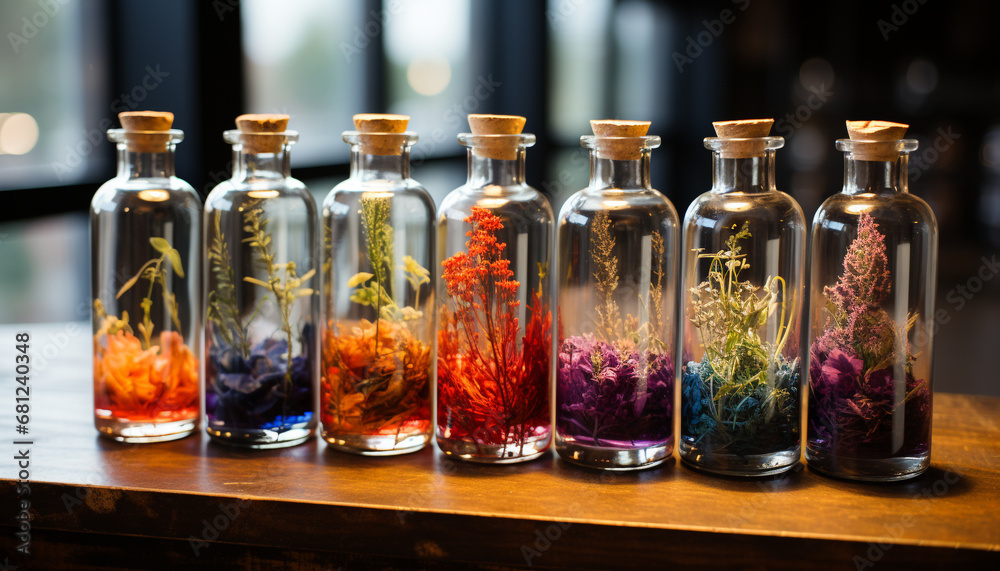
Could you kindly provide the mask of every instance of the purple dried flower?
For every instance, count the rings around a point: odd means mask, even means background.
[[[858,382],[863,368],[863,361],[852,354],[835,348],[821,365],[820,385],[827,389],[829,395],[848,394]]]
[[[878,458],[909,455],[926,451],[929,444],[931,394],[927,384],[914,378],[908,345],[904,355],[894,355],[898,345],[896,339],[903,324],[898,324],[881,308],[892,289],[884,238],[870,214],[864,213],[859,217],[857,238],[851,243],[845,256],[843,273],[835,286],[823,288],[833,307],[826,331],[811,346],[810,379],[811,392],[809,420],[811,446],[827,447],[844,456]],[[899,413],[903,415],[903,442],[894,437]],[[906,401],[895,390],[898,382],[905,384]]]
[[[668,441],[671,433],[671,412],[673,397],[673,363],[670,356],[649,351],[621,350],[609,343],[585,336],[567,338],[561,345],[558,358],[557,385],[557,427],[563,434],[588,444],[638,447]],[[645,375],[645,391],[640,390]]]

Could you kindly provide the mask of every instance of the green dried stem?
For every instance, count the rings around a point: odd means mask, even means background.
[[[593,219],[594,246],[591,250],[591,258],[594,269],[593,275],[600,304],[597,309],[598,321],[597,325],[598,335],[606,341],[612,342],[623,336],[623,324],[614,295],[618,285],[618,260],[614,253],[615,241],[612,231],[612,225],[607,211],[601,210],[596,213]]]
[[[712,401],[719,406],[713,413],[716,419],[723,421],[718,410],[739,408],[739,404],[727,402],[727,395],[741,399],[753,394],[763,398],[766,405],[770,400],[784,398],[778,390],[762,393],[763,389],[774,385],[768,377],[774,373],[771,363],[777,363],[790,331],[791,315],[786,316],[785,281],[779,276],[768,277],[764,286],[758,290],[749,280],[741,280],[741,273],[750,266],[741,252],[740,241],[751,237],[747,223],[741,230],[727,238],[726,249],[712,254],[699,252],[698,259],[711,259],[707,279],[692,289],[692,321],[698,328],[711,369],[702,380],[710,387],[719,387]],[[778,334],[773,345],[761,339],[757,331],[778,308],[779,291],[781,297]],[[724,422],[738,423],[740,419],[728,419]]]
[[[245,321],[241,317],[235,284],[235,276],[224,233],[221,228],[221,212],[216,210],[213,221],[213,237],[209,245],[208,256],[212,273],[215,278],[215,287],[209,292],[207,318],[218,325],[218,331],[225,343],[231,347],[237,348],[245,359],[249,358],[250,346],[248,335],[248,325],[259,309]]]
[[[169,291],[167,280],[167,268],[165,262],[169,262],[172,269],[179,277],[184,278],[184,273],[180,255],[178,251],[172,247],[166,239],[159,237],[153,237],[148,240],[152,247],[161,254],[158,258],[151,259],[141,266],[137,273],[122,285],[116,296],[117,300],[141,279],[147,280],[149,284],[147,293],[140,304],[143,311],[143,320],[136,326],[141,335],[140,341],[143,349],[148,349],[151,345],[152,334],[155,327],[151,319],[152,297],[156,283],[160,285],[162,295],[175,328],[181,330],[175,293]],[[127,327],[127,313],[124,320]]]
[[[258,266],[266,272],[267,282],[249,276],[243,277],[244,281],[260,286],[273,293],[278,306],[281,319],[281,329],[287,336],[287,350],[285,380],[285,395],[289,394],[291,378],[293,336],[290,320],[295,301],[300,297],[312,295],[314,290],[301,286],[316,273],[315,268],[298,277],[295,264],[292,260],[284,264],[277,264],[271,246],[271,236],[268,230],[268,220],[259,199],[247,202],[244,212],[244,231],[250,235],[242,240],[254,250]]]
[[[429,271],[418,264],[415,259],[408,255],[403,257],[402,262],[405,278],[416,294],[414,305],[401,307],[393,299],[392,293],[396,292],[393,271],[397,266],[394,256],[394,239],[393,230],[389,222],[391,207],[390,197],[361,198],[362,214],[362,224],[365,232],[366,246],[371,272],[359,272],[349,279],[348,286],[354,289],[350,299],[356,303],[372,307],[379,318],[391,321],[403,321],[421,318],[423,313],[418,310],[420,289],[422,285],[429,282]]]
[[[651,338],[656,342],[660,342],[659,335],[663,326],[663,308],[664,260],[665,247],[663,238],[659,231],[653,231],[651,237],[653,257],[652,282],[650,293],[650,299],[653,311],[650,318],[651,332]]]

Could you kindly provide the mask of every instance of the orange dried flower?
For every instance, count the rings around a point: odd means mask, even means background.
[[[140,339],[126,331],[105,336],[106,348],[95,340],[94,372],[95,378],[95,402],[98,408],[110,410],[113,416],[122,420],[141,421],[167,421],[189,418],[198,414],[199,383],[198,378],[199,364],[192,351],[184,344],[181,335],[170,330],[160,333],[160,346],[154,345],[143,351]]]
[[[413,335],[405,324],[382,319],[373,322],[364,320],[344,333],[336,334],[332,324],[328,327],[323,346],[322,413],[324,426],[333,433],[404,436],[426,431],[430,423],[430,413],[428,400],[430,360],[430,346]]]

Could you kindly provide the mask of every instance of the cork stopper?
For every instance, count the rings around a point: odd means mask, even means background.
[[[526,122],[526,118],[518,116],[475,114],[469,114],[468,119],[473,135],[520,135]],[[489,158],[504,160],[513,160],[517,158],[517,152],[518,140],[513,137],[486,138],[482,144],[473,147],[474,154]]]
[[[640,158],[643,145],[641,137],[645,136],[651,124],[649,121],[607,120],[591,120],[590,122],[594,135],[598,137],[611,137],[615,139],[597,141],[596,147],[598,157],[615,160],[636,160]]]
[[[730,142],[718,151],[723,159],[748,158],[764,156],[766,151],[766,143],[763,139],[768,136],[774,119],[768,118],[766,119],[740,120],[713,122],[717,137],[727,139],[747,139]]]
[[[850,140],[866,143],[853,148],[851,154],[856,160],[879,161],[895,161],[899,156],[899,148],[898,141],[902,140],[909,126],[905,124],[877,120],[869,121],[855,121],[847,120],[846,124]]]
[[[366,114],[354,114],[353,119],[355,127],[362,135],[360,139],[362,152],[367,154],[380,155],[401,155],[405,137],[402,135],[406,130],[410,117],[406,115],[386,114]]]
[[[284,143],[284,138],[272,135],[284,133],[287,127],[289,116],[284,114],[245,114],[237,117],[235,121],[238,128],[243,134],[243,147],[246,152],[255,153],[275,153],[280,152]],[[255,136],[256,132],[264,135]]]
[[[174,117],[171,112],[147,111],[131,111],[119,113],[119,120],[126,133],[125,141],[127,150],[133,152],[165,152],[171,139],[170,131]]]

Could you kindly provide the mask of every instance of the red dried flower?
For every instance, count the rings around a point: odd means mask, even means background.
[[[537,293],[533,293],[529,309],[531,314],[519,349],[517,339],[519,324],[517,314],[519,281],[513,279],[509,260],[502,257],[507,244],[497,241],[496,232],[503,229],[502,219],[486,208],[473,207],[471,215],[464,220],[472,226],[466,246],[467,252],[459,252],[442,262],[447,292],[454,302],[454,311],[442,307],[438,337],[439,429],[453,438],[469,439],[481,444],[523,447],[525,441],[546,431],[548,422],[548,396],[547,385],[552,317]]]

